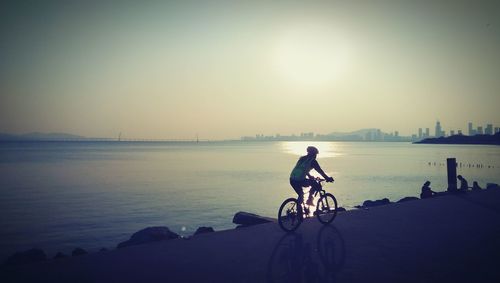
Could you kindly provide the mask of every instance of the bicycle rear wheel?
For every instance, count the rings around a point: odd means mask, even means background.
[[[280,226],[283,230],[287,232],[291,232],[297,229],[300,225],[302,221],[302,216],[300,211],[299,213],[299,204],[296,198],[287,198],[281,205],[279,209],[278,216],[278,222]]]
[[[326,193],[320,198],[317,204],[316,213],[318,219],[321,223],[326,224],[330,223],[333,221],[337,214],[337,201],[335,197],[331,194],[330,193]]]

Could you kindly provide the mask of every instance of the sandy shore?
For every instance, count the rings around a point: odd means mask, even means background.
[[[188,240],[184,239],[169,240],[87,255],[20,266],[5,266],[0,269],[0,282],[500,282],[500,189],[460,195],[450,195],[433,198],[340,213],[331,225],[324,226],[315,219],[308,220],[293,234],[285,234],[275,222],[251,227],[198,235]]]

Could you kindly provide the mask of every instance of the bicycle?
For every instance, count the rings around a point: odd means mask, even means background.
[[[322,224],[328,224],[333,221],[337,214],[337,201],[333,194],[326,192],[323,188],[322,183],[326,179],[314,178],[318,185],[318,189],[314,194],[315,198],[319,193],[320,197],[316,205],[316,209],[311,216],[310,206],[305,203],[306,202],[299,203],[298,199],[294,198],[287,198],[281,205],[278,212],[278,222],[280,226],[284,231],[289,232],[295,231],[305,219],[315,215]]]

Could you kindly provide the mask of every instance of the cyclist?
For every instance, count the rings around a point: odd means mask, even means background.
[[[303,197],[304,193],[302,187],[311,187],[309,197],[306,203],[308,205],[313,205],[313,197],[314,193],[320,189],[320,186],[309,173],[311,169],[315,169],[327,182],[332,182],[335,180],[326,174],[321,168],[316,159],[319,152],[317,148],[313,146],[309,146],[307,149],[307,155],[300,157],[297,163],[293,169],[290,176],[290,183],[292,187],[298,195],[298,202],[301,203],[303,202]]]

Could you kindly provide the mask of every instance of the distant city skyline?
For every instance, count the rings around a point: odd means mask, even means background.
[[[364,128],[347,131],[331,131],[323,133],[308,132],[286,133],[276,132],[278,133],[259,133],[252,135],[244,135],[240,137],[220,139],[216,139],[205,137],[201,137],[197,134],[191,136],[176,138],[161,137],[159,138],[150,138],[138,136],[130,136],[125,133],[120,132],[113,136],[84,136],[77,133],[49,132],[32,132],[18,133],[0,132],[0,141],[2,138],[2,134],[7,135],[21,135],[33,137],[57,137],[70,140],[73,139],[77,140],[83,138],[111,140],[183,140],[185,141],[194,140],[288,140],[320,139],[328,140],[328,137],[350,134],[355,133],[355,137],[347,138],[347,140],[354,140],[379,141],[383,140],[392,141],[413,141],[431,137],[448,136],[458,134],[470,135],[483,134],[491,135],[500,132],[500,127],[496,127],[490,123],[486,124],[485,127],[479,125],[475,128],[473,122],[467,122],[467,131],[462,130],[462,128],[455,129],[443,127],[441,121],[437,120],[433,129],[433,134],[431,134],[431,127],[419,128],[415,133],[403,134],[398,130],[390,130],[378,128]],[[357,132],[365,132],[360,134]]]
[[[396,130],[387,132],[378,128],[367,128],[349,132],[341,133],[335,132],[325,133],[303,132],[298,134],[294,133],[286,135],[279,133],[273,135],[257,134],[254,136],[242,136],[241,140],[305,140],[309,139],[314,140],[328,140],[332,139],[339,140],[343,140],[386,141],[415,141],[427,138],[436,137],[443,137],[455,135],[474,135],[481,134],[492,135],[500,132],[500,127],[493,127],[493,124],[487,124],[483,132],[483,127],[479,126],[474,130],[472,121],[468,123],[469,131],[465,134],[462,128],[445,130],[438,119],[435,124],[434,129],[434,135],[431,135],[431,128],[418,128],[417,133],[406,135],[400,135],[400,131]]]
[[[81,1],[65,3],[48,0],[44,1],[3,1],[0,11],[0,132],[19,134],[29,132],[65,132],[90,137],[117,137],[121,131],[123,136],[150,139],[184,139],[198,137],[212,140],[235,139],[253,133],[347,132],[365,128],[378,128],[404,136],[418,135],[418,127],[429,127],[432,135],[436,119],[442,121],[444,129],[467,131],[467,122],[472,121],[485,129],[487,124],[500,125],[498,109],[500,102],[500,57],[497,52],[500,48],[500,2],[495,0],[417,1],[368,0],[350,1],[149,1],[140,4],[128,1]]]

